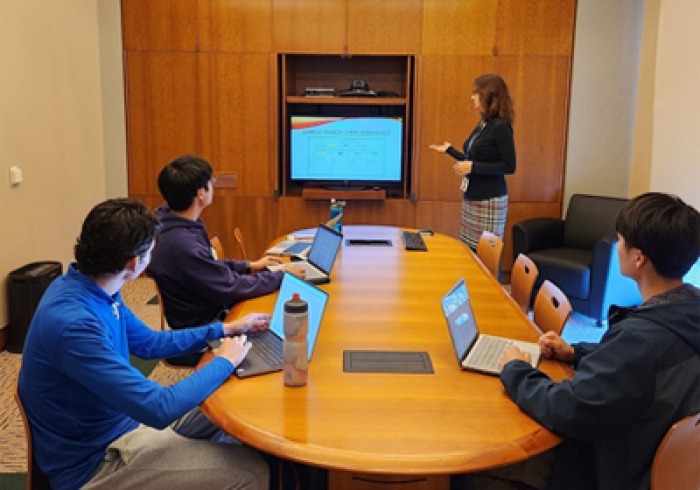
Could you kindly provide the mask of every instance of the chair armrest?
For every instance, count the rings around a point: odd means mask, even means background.
[[[537,250],[562,246],[564,223],[563,219],[553,218],[535,218],[516,223],[513,227],[512,231],[513,243],[513,257],[517,257],[521,253],[526,255]]]

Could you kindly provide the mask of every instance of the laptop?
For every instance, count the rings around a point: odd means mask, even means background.
[[[540,349],[537,343],[521,341],[492,335],[480,334],[473,312],[468,292],[464,279],[460,279],[441,300],[441,305],[451,336],[457,359],[463,369],[496,375],[500,373],[499,363],[503,350],[513,344],[521,350],[530,354],[533,367],[537,366],[540,356]]]
[[[296,234],[289,235],[287,240],[284,240],[267,249],[264,253],[268,255],[290,256],[307,257],[314,239],[314,234]],[[342,212],[340,214],[327,221],[324,225],[329,228],[334,228],[335,226],[342,217]]]
[[[254,332],[247,335],[252,344],[252,347],[245,359],[236,368],[235,375],[240,378],[245,378],[266,373],[282,370],[284,362],[283,355],[283,346],[284,332],[283,328],[284,312],[284,303],[293,297],[293,293],[299,293],[300,298],[308,302],[308,359],[311,359],[328,299],[328,293],[309,283],[289,273],[285,273],[283,278],[272,314],[269,329],[261,332]]]
[[[342,240],[343,235],[322,223],[318,228],[313,242],[306,258],[294,263],[304,266],[306,270],[305,280],[314,284],[322,284],[330,282],[329,274],[335,262]],[[266,267],[271,271],[281,270],[284,264],[279,264]]]

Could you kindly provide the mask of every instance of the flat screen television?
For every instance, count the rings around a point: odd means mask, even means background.
[[[403,169],[404,121],[402,117],[378,115],[362,116],[325,116],[291,115],[289,125],[289,174],[293,183],[303,185],[314,185],[336,188],[384,187],[401,182]]]

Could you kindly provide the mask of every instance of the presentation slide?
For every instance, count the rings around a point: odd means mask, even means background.
[[[291,153],[290,170],[292,179],[327,181],[400,181],[402,164],[402,143],[403,131],[401,118],[389,117],[327,117],[291,116],[291,127],[290,150]]]

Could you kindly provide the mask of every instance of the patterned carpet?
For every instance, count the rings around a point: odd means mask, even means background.
[[[13,396],[21,361],[21,355],[3,351],[0,354],[0,376],[3,381],[3,387],[0,393],[0,462],[0,473],[26,473],[26,443],[23,423]],[[154,295],[154,288],[150,279],[140,278],[125,285],[122,291],[124,302],[146,323],[154,329],[160,329],[160,308],[158,304],[151,301]],[[192,371],[187,369],[173,369],[159,362],[148,377],[166,386],[179,381]]]

